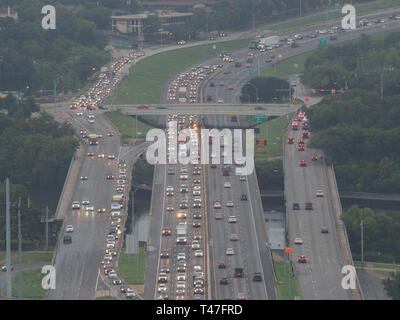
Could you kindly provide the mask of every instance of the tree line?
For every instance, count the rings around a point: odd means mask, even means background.
[[[44,214],[44,208],[49,204],[35,198],[46,199],[43,195],[50,195],[57,198],[61,192],[72,156],[79,144],[70,125],[57,123],[53,120],[52,116],[44,112],[38,113],[39,107],[32,98],[20,102],[10,94],[7,98],[0,100],[0,152],[0,179],[1,183],[0,190],[0,204],[0,238],[5,240],[5,219],[5,195],[4,182],[6,178],[10,178],[11,185],[12,207],[13,212],[16,213],[16,205],[20,196],[24,205],[23,216],[23,229],[24,239],[28,242],[37,242],[44,238],[39,218]],[[26,205],[29,197],[31,205],[29,210]]]

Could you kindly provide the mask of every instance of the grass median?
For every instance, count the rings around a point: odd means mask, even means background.
[[[255,137],[267,140],[267,146],[259,146],[255,145],[255,159],[261,159],[282,156],[283,150],[283,145],[285,138],[285,128],[287,125],[290,118],[290,114],[289,116],[283,116],[270,120],[259,125],[259,133],[255,133]],[[250,117],[249,122],[253,123],[253,119]]]
[[[50,262],[52,259],[53,252],[22,252],[22,263],[24,264],[28,264],[44,262]],[[15,265],[19,264],[18,263],[18,252],[13,251],[12,253],[11,251],[11,263]],[[4,252],[0,252],[0,264],[5,264],[6,262],[6,253]]]
[[[278,299],[281,300],[293,300],[297,297],[300,297],[299,290],[299,285],[297,279],[294,274],[292,269],[287,261],[274,261],[274,268],[277,279],[277,283]],[[290,275],[288,274],[290,270]]]
[[[141,246],[138,254],[126,254],[124,248],[120,253],[118,265],[119,271],[122,277],[128,285],[144,284],[145,276],[145,269],[147,256],[145,255],[143,246],[142,248]]]
[[[136,121],[135,117],[128,116],[118,111],[114,111],[112,112],[106,112],[105,114],[113,123],[119,130],[123,138],[125,137],[132,138],[137,134],[137,139],[144,139],[148,131],[153,128],[153,127],[138,120]],[[137,128],[135,127],[137,123]]]
[[[232,52],[248,46],[248,40],[235,40],[226,42],[192,47],[160,53],[145,59],[137,63],[132,72],[122,80],[116,91],[115,95],[109,99],[109,103],[114,104],[143,104],[141,103],[155,104],[160,103],[160,95],[163,85],[173,76],[179,72],[191,66],[217,56],[224,51]]]
[[[38,299],[42,299],[45,295],[45,291],[42,287],[42,278],[46,275],[41,273],[41,268],[37,269],[29,270],[22,271],[22,294],[23,298]],[[19,278],[17,274],[12,281],[12,297],[18,297],[19,293]]]

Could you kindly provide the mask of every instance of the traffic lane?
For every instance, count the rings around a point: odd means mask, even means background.
[[[166,167],[165,165],[157,165],[155,169],[152,193],[152,203],[151,208],[147,243],[148,251],[146,263],[146,278],[144,286],[144,296],[145,300],[155,300],[157,287],[156,283],[160,262],[161,238],[164,210],[165,179]]]
[[[310,272],[309,279],[303,279],[307,276],[300,275],[299,281],[310,285],[304,285],[305,297],[315,299],[348,299],[347,294],[340,286],[341,281],[340,266],[340,255],[338,250],[334,243],[337,243],[337,238],[327,242],[325,235],[320,232],[322,225],[326,224],[331,231],[335,226],[333,222],[328,203],[329,196],[319,199],[315,199],[315,193],[318,187],[325,183],[320,177],[323,177],[322,167],[318,167],[318,163],[310,163],[308,168],[297,168],[298,173],[302,176],[303,184],[301,188],[299,184],[295,184],[299,193],[300,199],[305,202],[314,202],[314,210],[304,215],[300,215],[299,219],[306,220],[305,224],[300,222],[302,230],[301,233],[306,235],[305,240],[306,246],[299,246],[299,250],[294,250],[309,257],[309,269],[298,265],[297,269],[308,269]],[[308,160],[316,152],[306,149],[305,153],[291,150],[297,164],[305,155]],[[315,271],[324,265],[325,272]],[[296,137],[300,137],[300,132],[298,132]],[[329,274],[325,273],[329,270]]]
[[[76,254],[70,249],[68,245],[62,245],[57,254],[56,260],[57,280],[60,284],[56,290],[50,294],[50,299],[57,297],[71,299],[81,298],[82,299],[92,299],[94,295],[94,290],[96,279],[92,272],[94,269],[98,269],[105,238],[104,219],[100,216],[83,213],[83,206],[77,214],[72,213],[65,219],[69,224],[73,224],[75,228],[72,238],[77,250],[88,245],[87,250],[80,253],[80,259],[76,265]],[[78,181],[73,200],[74,199],[81,201],[83,196],[89,198],[92,193],[92,200],[97,191],[101,192],[104,194],[110,194],[110,190],[102,188],[102,185],[97,184],[96,190],[85,183]],[[101,171],[103,166],[101,162],[94,165],[89,165],[89,159],[85,159],[80,171],[82,176],[87,174],[89,179],[96,176],[97,172]],[[58,263],[61,258],[62,263]],[[103,233],[103,238],[100,237]],[[72,244],[71,248],[75,247]]]
[[[266,244],[267,240],[265,237],[265,233],[264,229],[265,221],[263,221],[264,217],[264,212],[260,211],[259,200],[260,202],[259,193],[258,186],[257,186],[255,173],[254,172],[246,177],[247,194],[252,203],[253,207],[255,228],[255,234],[257,238],[262,271],[261,269],[258,271],[263,273],[263,281],[265,286],[266,294],[266,298],[269,300],[277,300],[275,289],[274,276],[274,272],[271,257],[272,256],[269,248]]]

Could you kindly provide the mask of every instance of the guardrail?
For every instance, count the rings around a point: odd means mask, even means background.
[[[339,195],[335,173],[334,168],[332,163],[330,167],[332,171],[333,180],[334,184],[334,191],[338,196],[337,195],[338,204],[340,212],[338,218],[335,214],[336,219],[337,227],[340,228],[338,231],[343,233],[344,239],[344,244],[343,242],[339,240],[339,244],[341,244],[343,249],[345,250],[345,254],[347,254],[347,260],[349,261],[344,261],[344,265],[349,263],[353,266],[354,266],[354,262],[352,256],[349,243],[347,232],[344,224],[340,217],[342,213],[343,212]],[[356,282],[358,290],[359,295],[362,300],[366,300],[362,289],[360,284],[358,276],[356,276]],[[354,295],[353,289],[351,292],[354,297]],[[355,297],[357,299],[360,297]]]

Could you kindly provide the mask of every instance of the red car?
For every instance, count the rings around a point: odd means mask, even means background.
[[[137,109],[148,109],[149,107],[149,105],[147,104],[143,104],[145,105],[141,105],[137,106]]]
[[[301,161],[300,162],[300,166],[303,167],[307,167],[307,161],[303,160]]]
[[[298,263],[307,263],[307,257],[305,256],[299,256],[298,259]]]
[[[299,139],[298,142],[298,144],[304,145],[305,143],[303,139]]]

